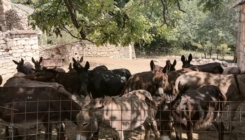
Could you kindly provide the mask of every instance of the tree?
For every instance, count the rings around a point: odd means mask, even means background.
[[[218,58],[219,53],[223,58],[224,59],[225,54],[229,52],[230,50],[230,49],[227,44],[219,44],[221,45],[217,46],[217,60]]]
[[[65,31],[75,38],[90,40],[98,45],[107,43],[119,45],[118,44],[126,45],[135,42],[150,42],[153,38],[156,35],[173,38],[176,38],[170,35],[175,30],[177,15],[180,13],[177,11],[183,11],[181,5],[184,0],[154,0],[150,1],[142,0],[91,0],[87,1],[77,0],[40,0],[34,5],[35,9],[35,13],[30,17],[32,26],[37,27],[48,34],[54,32],[56,35],[61,36],[61,31]],[[222,0],[200,0],[199,5],[204,5],[204,10],[213,10],[221,5]],[[153,30],[158,31],[152,33]]]

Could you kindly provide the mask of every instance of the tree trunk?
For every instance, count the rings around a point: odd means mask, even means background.
[[[237,63],[237,57],[236,50],[235,48],[233,59],[233,63]]]

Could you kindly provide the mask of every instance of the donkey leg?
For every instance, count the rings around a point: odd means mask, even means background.
[[[228,113],[228,120],[229,118],[228,123],[225,129],[226,131],[230,131],[234,129],[234,126],[232,126],[232,123],[236,114],[236,111],[241,102],[232,102],[231,104],[230,102],[230,106],[229,104],[231,111],[230,109],[230,113],[228,109]]]
[[[213,122],[213,124],[218,131],[219,135],[219,140],[223,140],[224,138],[224,125],[222,121],[218,121],[220,122]]]
[[[10,131],[8,126],[6,126],[5,129],[5,136],[7,140],[12,140],[12,137],[13,135],[13,139],[16,140],[22,140],[22,135],[21,137],[17,128],[12,128],[11,133],[10,135],[9,132]]]
[[[175,130],[176,138],[176,140],[182,140],[182,132],[178,130]]]
[[[146,120],[143,124],[144,125],[145,133],[144,140],[149,140],[150,138],[150,131],[151,127],[150,126],[148,122],[147,124]]]
[[[64,123],[58,123],[57,125],[56,123],[57,136],[57,140],[68,140],[69,139],[67,135],[66,136],[65,125]]]
[[[48,122],[44,123],[43,124],[45,128],[45,140],[51,140],[52,132],[52,124],[50,123],[46,123]]]
[[[160,133],[157,128],[157,124],[155,119],[152,118],[151,121],[151,125],[153,132],[155,136],[155,139],[160,139]]]
[[[99,126],[98,129],[94,132],[92,137],[91,140],[99,140],[99,128],[100,130]]]
[[[193,134],[192,136],[193,132],[193,127],[192,122],[187,122],[187,136],[188,140],[193,140]]]

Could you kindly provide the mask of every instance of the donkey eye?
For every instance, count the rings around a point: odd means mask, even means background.
[[[89,124],[87,123],[83,123],[83,127],[84,127]]]

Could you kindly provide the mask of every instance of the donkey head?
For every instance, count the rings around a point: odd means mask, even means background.
[[[20,59],[22,60],[18,62],[14,60],[11,60],[18,66],[16,68],[18,72],[24,73],[25,74],[29,74],[34,72],[30,69],[33,67],[29,62],[28,63],[27,61],[25,65],[24,62],[23,58]]]
[[[42,57],[40,57],[39,61],[35,61],[35,60],[32,56],[32,62],[34,63],[36,71],[37,70],[41,70],[42,68],[41,64],[42,60]]]
[[[18,62],[14,60],[12,60],[17,66],[17,68],[16,68],[18,72],[22,72],[23,74],[22,70],[23,71],[24,62],[23,58],[20,59],[22,60]]]
[[[150,67],[152,72],[154,72],[154,70],[162,70],[163,73],[166,73],[170,71],[175,71],[176,69],[175,68],[176,64],[176,60],[175,59],[172,65],[169,59],[168,61],[167,59],[166,64],[164,67],[163,67],[156,65],[155,65],[153,60],[151,60],[150,63]]]
[[[81,93],[86,95],[87,93],[87,89],[89,82],[89,71],[88,71],[90,67],[90,66],[89,62],[86,62],[85,67],[81,66],[81,64],[73,58],[73,66],[75,70],[76,70],[78,74],[78,78],[80,83],[80,87]]]
[[[82,57],[81,55],[80,60],[78,56],[76,61],[77,62],[81,64],[83,61],[83,56]]]
[[[77,120],[76,118],[78,125],[78,129],[77,140],[82,140],[91,138],[92,134],[97,130],[99,126],[98,121],[98,115],[95,115],[99,113],[100,115],[100,110],[103,110],[104,106],[104,99],[100,98],[94,99],[90,99],[89,95],[88,97],[87,95],[85,99],[84,98],[84,103],[83,103],[81,111],[77,114]]]
[[[69,64],[68,73],[73,73],[77,71],[73,68],[71,63]]]
[[[159,95],[163,95],[165,90],[168,86],[169,84],[168,79],[168,75],[161,70],[156,70],[152,79],[152,81],[156,89],[157,89],[156,94]]]
[[[175,59],[172,65],[169,59],[168,61],[167,59],[165,67],[163,68],[163,72],[166,73],[170,72],[171,71],[175,71],[176,70],[175,67],[177,62],[176,61]]]
[[[189,54],[187,61],[184,55],[181,56],[181,60],[183,64],[182,67],[183,68],[188,68],[194,65],[190,64],[190,63],[192,60],[192,54]]]

